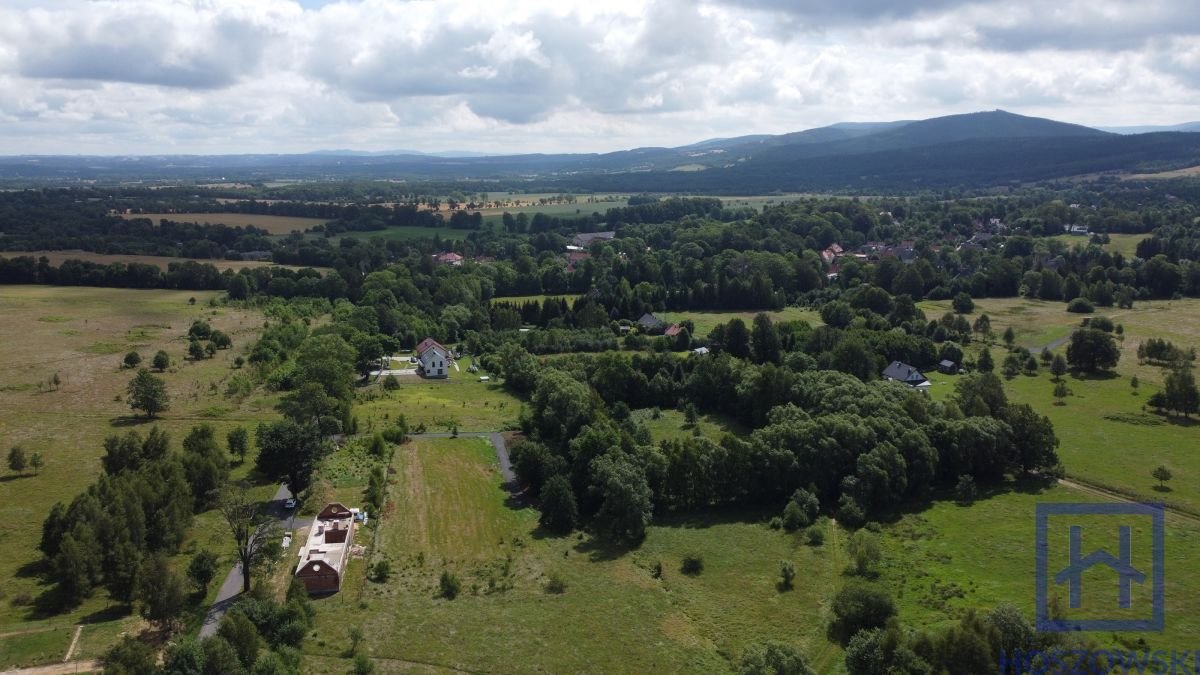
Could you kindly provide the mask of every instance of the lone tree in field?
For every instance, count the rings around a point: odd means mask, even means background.
[[[1050,365],[1050,369],[1055,381],[1059,381],[1068,369],[1067,363],[1061,354],[1054,355]]]
[[[238,458],[239,462],[244,462],[248,449],[248,433],[245,428],[239,426],[231,430],[227,436],[227,441],[229,452]]]
[[[152,365],[155,370],[162,372],[169,368],[171,363],[169,354],[167,352],[160,350],[154,356],[152,360]]]
[[[1159,489],[1164,491],[1166,488],[1166,482],[1172,479],[1173,475],[1171,471],[1166,466],[1160,465],[1152,471],[1151,476],[1160,482]]]
[[[236,552],[242,569],[243,581],[243,592],[250,592],[252,571],[274,551],[272,545],[278,537],[278,526],[273,518],[261,511],[258,504],[248,497],[245,490],[227,485],[220,493],[217,500],[217,507],[229,528],[234,540]]]
[[[40,452],[35,451],[30,458],[30,466],[33,470],[35,474],[40,473],[40,471],[44,465],[43,457]]]
[[[1008,326],[1003,334],[1003,340],[1007,348],[1011,349],[1015,341],[1015,334],[1012,327]]]
[[[17,445],[12,447],[8,456],[8,467],[14,472],[19,473],[23,473],[27,467],[28,463],[25,451],[21,446]]]
[[[1067,361],[1070,367],[1084,372],[1091,373],[1115,367],[1120,357],[1120,352],[1115,340],[1111,334],[1100,330],[1089,328],[1082,328],[1075,331],[1071,336],[1067,349]]]
[[[1186,418],[1192,413],[1200,411],[1200,392],[1197,388],[1194,377],[1189,369],[1183,367],[1174,369],[1166,375],[1163,393],[1167,408],[1181,414]]]
[[[156,417],[158,413],[169,409],[169,398],[164,380],[151,374],[147,369],[142,368],[130,382],[127,389],[129,404],[134,411],[141,410],[150,418]]]
[[[192,559],[187,569],[187,575],[195,586],[199,594],[203,595],[207,593],[209,585],[217,573],[219,560],[217,555],[207,550],[200,550]]]
[[[1068,396],[1069,390],[1065,382],[1059,381],[1055,386],[1053,393],[1054,397],[1058,400],[1054,403],[1057,405],[1065,405],[1064,399]]]
[[[141,364],[142,360],[140,354],[136,351],[130,351],[124,356],[123,363],[123,367],[132,369]]]

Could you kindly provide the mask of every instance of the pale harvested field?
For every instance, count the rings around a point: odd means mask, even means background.
[[[294,231],[305,231],[317,225],[326,223],[327,219],[301,217],[230,213],[141,213],[139,214],[123,214],[122,217],[127,219],[146,218],[156,223],[163,219],[179,222],[189,222],[215,224],[221,224],[229,226],[253,226],[266,230],[271,234],[288,234]]]

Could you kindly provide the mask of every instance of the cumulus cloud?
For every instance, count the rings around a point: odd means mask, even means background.
[[[1200,17],[1189,0],[913,0],[613,0],[609,2],[493,0],[274,0],[8,0],[0,10],[0,141],[9,152],[185,152],[300,151],[326,147],[442,149],[452,147],[498,152],[607,150],[638,145],[684,144],[710,136],[789,131],[840,121],[906,119],[1000,107],[1090,124],[1160,123],[1200,118]]]

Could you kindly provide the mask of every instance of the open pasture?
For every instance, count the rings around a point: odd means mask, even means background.
[[[651,527],[645,542],[634,550],[607,547],[585,535],[555,537],[537,528],[537,511],[513,499],[503,490],[494,452],[484,439],[419,439],[399,447],[394,458],[389,508],[380,524],[372,561],[388,559],[394,572],[386,582],[367,581],[362,567],[341,594],[317,601],[317,633],[340,637],[350,623],[363,627],[365,650],[382,670],[411,667],[494,672],[727,672],[748,643],[777,639],[797,646],[828,669],[837,665],[839,653],[824,640],[824,614],[843,565],[834,534],[823,547],[802,546],[793,536],[767,528],[756,514],[710,514],[700,518],[668,517]],[[317,670],[343,672],[348,666],[341,639],[304,642]],[[805,582],[784,593],[776,588],[780,560],[791,559],[804,573]],[[454,601],[439,597],[439,578],[446,570],[462,581],[462,592]],[[684,555],[702,556],[704,572],[690,577],[679,572]],[[551,576],[563,581],[561,594],[545,590]],[[663,572],[657,579],[653,571],[659,563]]]
[[[1135,257],[1137,245],[1149,236],[1145,234],[1130,234],[1114,233],[1109,235],[1110,242],[1102,246],[1105,250],[1116,253],[1120,253],[1127,258]],[[1063,234],[1052,237],[1052,239],[1062,242],[1069,247],[1079,246],[1086,247],[1091,237]]]
[[[232,227],[252,226],[263,229],[272,234],[288,234],[294,231],[306,231],[317,225],[327,222],[325,219],[304,217],[233,213],[140,213],[136,214],[123,214],[122,217],[127,219],[146,218],[157,224],[162,219],[178,222],[188,222],[226,225]]]
[[[139,619],[117,611],[101,589],[79,607],[64,614],[45,614],[36,601],[46,589],[37,573],[42,522],[55,501],[69,502],[99,476],[103,438],[135,429],[144,435],[155,424],[169,432],[174,449],[194,424],[212,423],[221,439],[236,424],[250,426],[274,416],[272,400],[252,394],[241,403],[223,396],[228,382],[233,375],[232,360],[256,340],[263,319],[257,313],[236,309],[207,307],[211,292],[17,286],[0,286],[0,343],[6,347],[0,355],[0,449],[21,445],[28,453],[39,452],[46,462],[40,472],[6,473],[0,479],[0,515],[5,544],[0,553],[0,634],[13,634],[0,639],[0,667],[62,661],[75,625],[84,624],[79,644],[83,655],[93,659]],[[133,372],[119,368],[124,353],[136,349],[147,363],[159,348],[171,354],[173,365],[165,374],[171,407],[153,424],[134,417],[123,397]],[[215,358],[197,362],[185,361],[187,327],[200,317],[232,337],[233,349],[220,351]],[[221,551],[214,538],[225,539],[211,513],[199,516],[191,537],[201,545]],[[55,388],[47,383],[56,373],[62,383]],[[235,476],[244,476],[250,462],[236,469]],[[18,632],[44,628],[45,632],[27,635]]]

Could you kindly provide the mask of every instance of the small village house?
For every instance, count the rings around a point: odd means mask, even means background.
[[[894,361],[882,372],[883,379],[901,382],[915,388],[925,390],[931,385],[927,378],[916,368],[908,364],[898,361]]]
[[[418,373],[422,376],[428,378],[445,378],[449,377],[450,357],[450,351],[429,336],[416,347],[415,352],[418,362]]]

